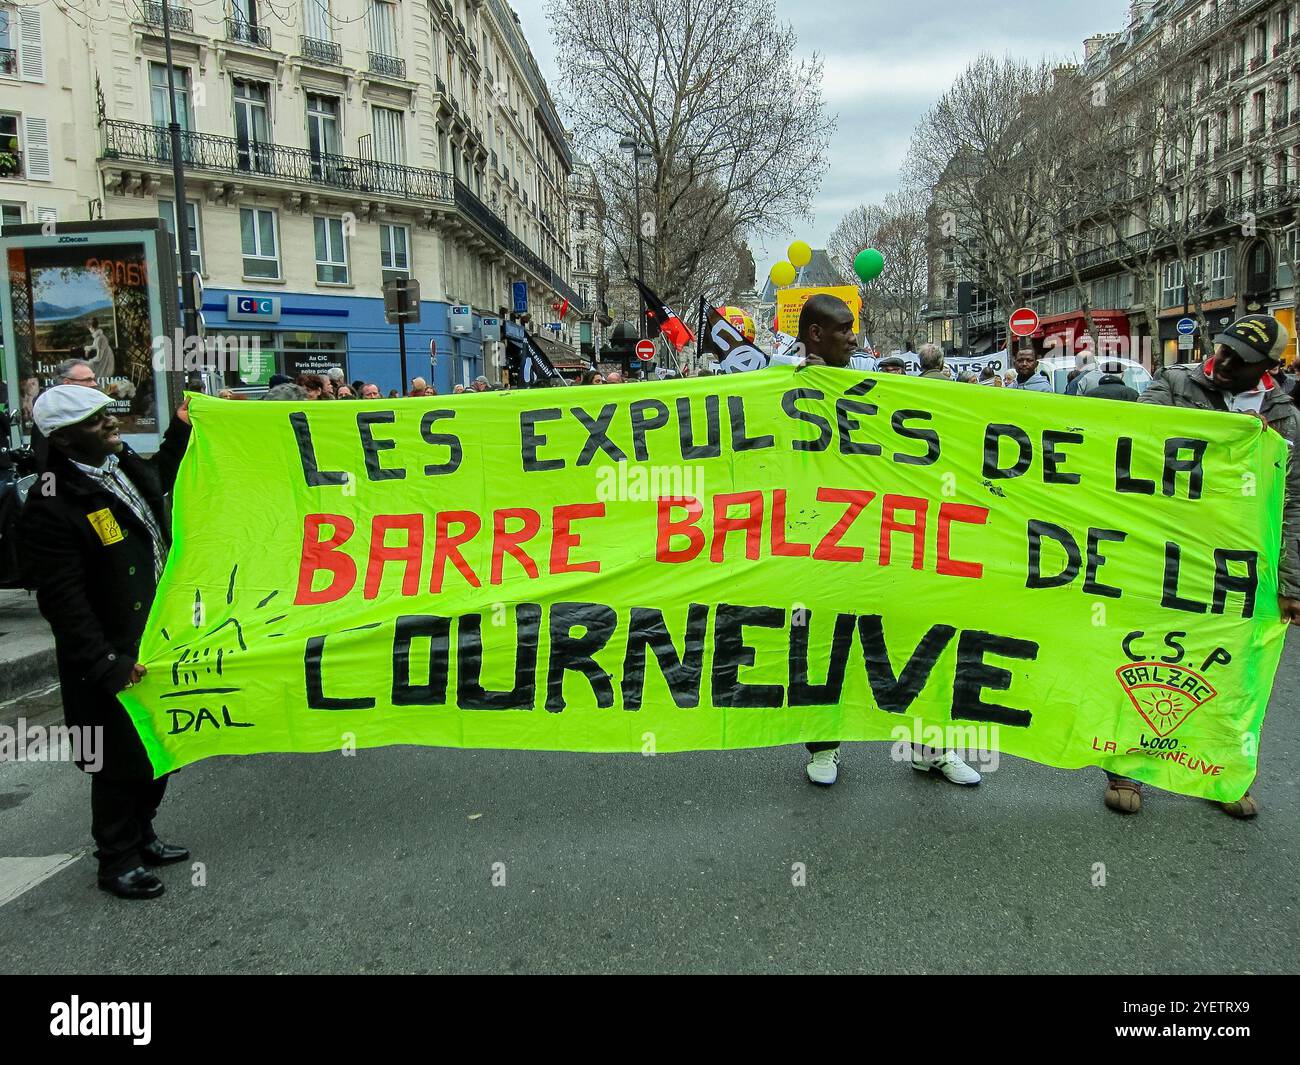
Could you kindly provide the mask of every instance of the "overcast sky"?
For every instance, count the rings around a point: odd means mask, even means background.
[[[760,285],[772,263],[785,257],[785,246],[796,238],[821,248],[842,216],[856,204],[877,201],[894,188],[915,124],[969,62],[983,51],[1032,59],[1044,56],[1061,59],[1082,55],[1082,40],[1096,33],[1120,31],[1127,21],[1128,0],[974,0],[776,0],[779,17],[794,24],[801,54],[819,53],[825,60],[824,87],[828,110],[839,118],[811,224],[797,223],[787,232],[755,249]],[[556,65],[543,0],[511,0],[547,82],[556,81]]]

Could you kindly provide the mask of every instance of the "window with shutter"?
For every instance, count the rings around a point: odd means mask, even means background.
[[[19,49],[21,76],[23,80],[42,82],[45,81],[41,15],[41,11],[28,5],[19,9],[20,28]]]
[[[52,176],[48,128],[48,121],[44,118],[26,114],[24,118],[24,168],[28,180],[50,180]]]

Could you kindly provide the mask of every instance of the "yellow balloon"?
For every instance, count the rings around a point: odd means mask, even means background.
[[[804,241],[795,241],[788,248],[788,258],[790,263],[797,267],[807,266],[812,257],[812,248]]]
[[[772,268],[770,274],[771,279],[776,286],[784,286],[793,283],[796,277],[796,270],[790,262],[782,261],[775,264]]]

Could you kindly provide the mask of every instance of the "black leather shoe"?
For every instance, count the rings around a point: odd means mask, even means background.
[[[166,844],[159,840],[155,840],[141,848],[141,856],[145,866],[158,866],[187,860],[191,856],[189,850],[183,847]]]
[[[98,883],[100,888],[121,898],[134,900],[139,899],[153,899],[163,894],[165,889],[163,884],[159,879],[142,867],[138,867],[118,876],[109,878],[99,878]]]

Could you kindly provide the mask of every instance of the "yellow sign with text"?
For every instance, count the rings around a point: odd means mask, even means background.
[[[792,336],[797,334],[799,316],[804,305],[813,295],[822,294],[836,296],[845,302],[853,312],[854,318],[853,326],[855,333],[860,331],[861,296],[856,286],[850,285],[836,286],[788,288],[777,291],[777,329]]]

